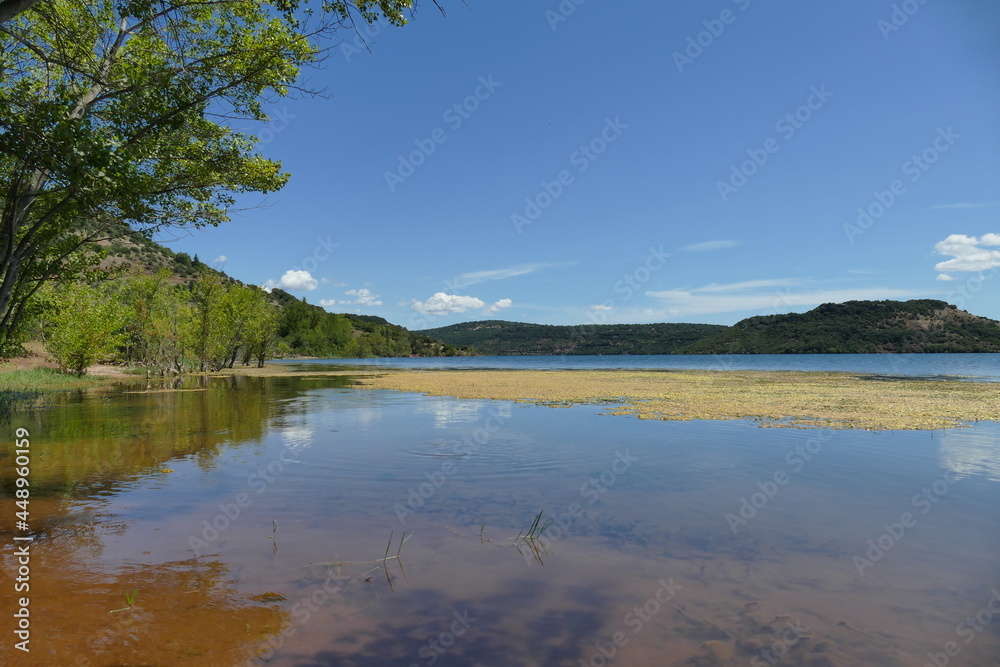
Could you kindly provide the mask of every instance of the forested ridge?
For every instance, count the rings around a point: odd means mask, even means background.
[[[724,325],[666,323],[662,324],[627,324],[560,326],[490,320],[464,323],[422,331],[427,335],[453,345],[474,347],[479,353],[491,355],[564,355],[671,354],[696,341],[726,329]]]
[[[691,354],[877,353],[1000,352],[1000,322],[971,314],[943,301],[928,299],[905,301],[849,301],[841,304],[827,303],[807,312],[753,317],[741,321],[725,330],[685,347],[681,352]]]
[[[923,299],[907,301],[851,301],[840,304],[827,303],[805,313],[761,316],[745,319],[732,326],[678,323],[554,326],[492,320],[451,325],[421,332],[452,345],[472,346],[482,354],[508,355],[597,354],[758,354],[923,352],[1000,352],[1000,322],[970,314],[940,300]]]

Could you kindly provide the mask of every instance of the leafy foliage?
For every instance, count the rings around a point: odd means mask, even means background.
[[[87,367],[99,361],[118,361],[146,368],[149,372],[161,375],[189,370],[212,371],[233,366],[238,360],[247,365],[254,358],[260,366],[273,353],[280,312],[261,289],[220,280],[217,276],[207,273],[188,284],[171,283],[169,273],[162,270],[154,275],[136,275],[92,286],[82,283],[61,286],[43,291],[47,307],[41,321],[46,348],[63,369],[82,375]]]
[[[51,298],[59,304],[46,318],[46,347],[63,370],[82,376],[87,367],[98,361],[113,357],[119,345],[124,341],[125,335],[123,328],[126,314],[119,302],[106,298],[100,291],[84,284],[73,284],[53,291]]]

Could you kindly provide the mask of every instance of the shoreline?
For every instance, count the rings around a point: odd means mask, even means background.
[[[260,369],[255,366],[173,376],[177,378],[242,376],[255,377],[357,377],[357,388],[390,390],[467,399],[505,400],[554,407],[589,404],[609,406],[606,414],[631,416],[646,420],[678,421],[699,420],[753,420],[763,427],[886,430],[933,430],[964,427],[979,421],[1000,421],[1000,383],[948,380],[823,371],[670,370],[484,370],[359,369],[320,371],[269,363]],[[83,383],[68,375],[66,387],[26,387],[27,391],[46,392],[113,384],[162,380],[126,372],[125,368],[103,366],[90,368]],[[0,376],[16,368],[0,368]]]

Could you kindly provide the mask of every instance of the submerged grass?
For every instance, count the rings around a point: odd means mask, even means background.
[[[714,420],[751,419],[770,427],[816,427],[842,429],[897,430],[928,430],[958,427],[979,421],[1000,421],[1000,383],[910,379],[895,379],[890,382],[852,373],[769,371],[577,371],[462,370],[456,371],[395,371],[358,379],[366,387],[469,398],[511,400],[549,405],[586,404],[612,404],[608,413],[660,420]]]
[[[103,378],[85,376],[81,377],[61,372],[55,369],[46,367],[26,368],[17,368],[7,364],[0,364],[0,391],[28,391],[69,389],[91,387],[103,383]]]
[[[544,565],[543,556],[548,553],[547,544],[541,538],[552,523],[551,519],[542,524],[543,509],[537,513],[527,531],[521,530],[508,546],[514,547],[522,556],[526,555],[521,546],[526,547],[531,557],[540,564]],[[493,542],[492,539],[484,538],[483,533],[486,524],[481,524],[479,536],[481,543]]]
[[[43,404],[46,393],[54,391],[92,387],[102,383],[102,379],[87,377],[80,377],[63,373],[48,367],[26,368],[17,368],[7,364],[0,364],[0,422],[7,422],[15,412],[37,408]]]
[[[371,582],[370,574],[381,568],[385,574],[390,590],[394,590],[388,567],[388,561],[395,560],[401,574],[405,579],[406,575],[402,559],[401,552],[404,545],[415,533],[406,534],[405,529],[400,537],[396,552],[393,556],[389,554],[394,538],[394,531],[391,531],[385,551],[382,558],[369,561],[341,561],[335,554],[333,562],[311,563],[309,567],[323,567],[340,569],[345,566],[363,564],[378,564],[361,574],[367,584]]]

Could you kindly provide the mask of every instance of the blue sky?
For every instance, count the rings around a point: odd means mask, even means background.
[[[468,8],[447,0],[447,18],[424,1],[411,25],[346,35],[321,68],[304,72],[310,86],[328,90],[326,99],[281,100],[268,107],[272,122],[255,130],[265,155],[280,160],[293,177],[282,192],[241,200],[252,208],[225,225],[171,241],[168,246],[215,262],[244,283],[279,285],[330,310],[378,315],[412,330],[488,318],[553,324],[637,322],[699,322],[729,324],[754,315],[804,311],[824,302],[858,299],[941,298],[979,315],[1000,318],[1000,130],[1000,4],[985,0],[846,0],[832,4],[722,0],[696,3],[645,2],[613,7],[595,0],[468,0]]]

